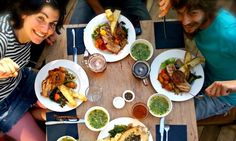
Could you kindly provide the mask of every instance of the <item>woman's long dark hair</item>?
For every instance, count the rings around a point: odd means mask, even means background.
[[[13,27],[17,29],[21,28],[23,26],[23,22],[22,15],[30,15],[38,13],[42,10],[43,7],[47,5],[59,11],[59,17],[58,22],[56,26],[56,31],[59,35],[61,29],[63,25],[64,19],[66,12],[66,6],[68,2],[68,0],[16,0],[18,1],[13,0],[16,2],[11,3],[14,5],[7,11],[10,11],[11,15],[11,21],[13,21]]]

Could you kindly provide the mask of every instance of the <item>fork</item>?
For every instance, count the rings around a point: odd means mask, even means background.
[[[168,132],[170,128],[170,126],[169,125],[165,125],[164,128],[164,129],[166,133],[166,141],[168,141]]]

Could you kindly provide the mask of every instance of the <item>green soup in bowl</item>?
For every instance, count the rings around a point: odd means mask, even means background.
[[[170,99],[166,96],[162,94],[155,94],[151,96],[150,96],[148,100],[147,105],[149,109],[149,111],[153,116],[158,117],[163,117],[167,115],[171,112],[172,108],[172,103]]]
[[[105,127],[109,122],[110,119],[108,111],[104,108],[99,106],[95,106],[93,107],[92,107],[86,112],[85,117],[85,123],[88,128],[93,131],[100,131],[105,128]]]
[[[132,45],[130,50],[130,54],[133,59],[137,61],[147,61],[152,57],[153,53],[153,48],[152,44],[148,41],[143,39],[139,39],[135,41]]]

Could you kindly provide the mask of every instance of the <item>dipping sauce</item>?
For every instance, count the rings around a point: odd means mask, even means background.
[[[156,115],[162,115],[168,112],[169,110],[169,105],[168,101],[164,97],[156,95],[157,96],[153,96],[150,100],[149,105],[148,105],[151,111]]]
[[[88,116],[88,121],[91,126],[96,129],[99,129],[103,127],[107,124],[108,120],[108,116],[104,111],[99,109],[94,109],[96,110],[91,111]]]
[[[146,118],[147,114],[148,116],[148,111],[146,105],[143,103],[139,102],[135,104],[134,103],[132,110],[132,115],[136,118],[138,119],[142,119]]]
[[[124,95],[125,99],[127,100],[131,100],[133,98],[133,94],[129,92],[126,92]]]
[[[131,53],[132,55],[135,59],[144,61],[148,59],[151,53],[151,52],[148,45],[147,45],[143,43],[138,43],[134,45],[131,49]]]

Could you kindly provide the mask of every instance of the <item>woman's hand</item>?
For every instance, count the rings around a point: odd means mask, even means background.
[[[162,17],[166,16],[169,11],[171,7],[171,5],[170,0],[160,0],[159,4],[160,8],[160,12],[158,16],[161,18]]]
[[[224,96],[228,95],[232,92],[235,92],[236,90],[236,80],[231,80],[233,81],[216,81],[210,85],[210,86],[205,89],[206,94],[210,96]]]
[[[15,63],[12,59],[8,58],[2,58],[0,61],[0,79],[12,77],[16,77],[18,75],[19,65]]]

